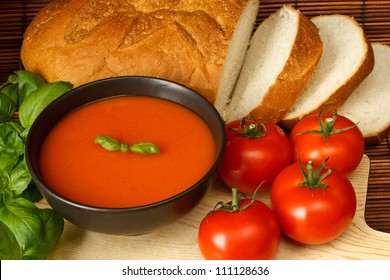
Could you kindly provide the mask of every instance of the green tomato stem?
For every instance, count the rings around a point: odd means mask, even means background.
[[[357,123],[349,127],[347,127],[340,129],[334,129],[334,126],[336,122],[337,118],[337,112],[334,113],[332,117],[327,118],[326,117],[324,122],[323,122],[321,117],[322,113],[322,109],[318,115],[318,121],[320,128],[319,130],[310,130],[304,131],[298,134],[297,135],[297,136],[305,134],[314,133],[321,135],[326,143],[328,143],[328,138],[329,136],[345,132],[357,126]]]
[[[246,117],[248,118],[242,118],[240,124],[240,128],[230,128],[230,130],[243,137],[245,137],[251,139],[255,139],[265,137],[267,134],[267,129],[264,122],[259,123],[256,119],[250,116]]]
[[[231,203],[226,203],[222,201],[220,201],[215,205],[213,210],[209,212],[206,216],[206,218],[211,214],[218,211],[223,211],[232,213],[242,211],[246,209],[252,205],[255,202],[256,198],[256,194],[261,185],[261,183],[257,189],[256,189],[250,202],[243,206],[241,206],[240,202],[243,196],[243,194],[239,192],[238,191],[237,187],[233,187],[231,188],[232,192],[232,199]]]
[[[309,161],[306,168],[307,168],[307,184],[311,186],[315,184],[313,171],[314,167],[313,163],[311,162],[313,161]]]
[[[323,130],[323,134],[327,136],[328,136],[333,129],[333,125],[334,125],[335,118],[326,118],[324,123]]]
[[[306,188],[308,188],[312,190],[312,194],[314,195],[315,190],[319,188],[322,188],[324,192],[325,192],[329,185],[323,184],[323,180],[331,174],[332,170],[331,168],[328,168],[327,172],[325,172],[321,177],[320,174],[321,172],[325,166],[326,163],[328,159],[327,157],[322,163],[315,171],[314,169],[314,165],[312,161],[309,161],[306,166],[307,172],[305,170],[300,160],[298,162],[300,166],[300,168],[304,177],[305,181],[299,184],[299,187]]]
[[[238,189],[233,187],[232,190],[232,201],[231,210],[232,212],[236,212],[240,210],[240,203],[241,195],[238,195]]]

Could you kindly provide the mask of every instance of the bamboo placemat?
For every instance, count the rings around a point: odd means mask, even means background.
[[[326,14],[331,14],[338,13],[354,17],[357,22],[361,25],[370,41],[390,44],[390,1],[377,0],[357,1],[311,1],[307,0],[297,1],[283,1],[261,0],[259,15],[257,21],[257,25],[265,18],[285,4],[291,5],[300,10],[304,14],[309,17]],[[1,0],[0,5],[0,82],[4,81],[12,71],[19,69],[19,53],[24,30],[37,12],[51,0]],[[370,173],[367,194],[366,211],[365,215],[367,224],[378,231],[390,232],[390,155],[389,138],[379,145],[366,148],[366,153],[370,160]]]
[[[367,147],[365,152],[370,160],[370,173],[369,178],[366,204],[365,217],[367,224],[374,229],[381,231],[390,233],[390,136],[388,136],[386,140],[379,145],[370,147]]]

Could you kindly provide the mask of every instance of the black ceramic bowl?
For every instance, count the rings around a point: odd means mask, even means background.
[[[62,214],[65,219],[82,228],[102,233],[111,234],[135,235],[146,233],[179,219],[188,213],[197,205],[207,192],[214,176],[215,171],[221,159],[225,146],[225,134],[223,122],[215,108],[202,96],[188,88],[172,82],[160,79],[148,77],[117,77],[97,81],[78,87],[62,96],[49,105],[38,117],[31,128],[26,143],[26,158],[28,167],[37,186],[52,208]],[[181,193],[168,199],[156,203],[143,206],[127,208],[103,208],[84,205],[64,197],[53,191],[43,178],[39,166],[41,146],[46,136],[59,120],[70,112],[89,103],[102,99],[120,96],[133,96],[135,95],[143,95],[163,98],[180,104],[194,111],[206,122],[213,134],[217,151],[214,163],[208,171],[198,182]]]

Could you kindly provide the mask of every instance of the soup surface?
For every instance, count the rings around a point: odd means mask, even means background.
[[[160,201],[180,193],[201,179],[213,164],[215,157],[215,146],[212,134],[205,122],[192,111],[176,103],[162,99],[151,97],[130,96],[107,99],[89,104],[67,115],[51,130],[44,142],[40,156],[40,167],[45,182],[56,192],[72,200],[91,206],[118,208],[144,205]],[[156,144],[160,150],[160,154],[137,154],[129,152],[124,153],[120,151],[107,151],[99,145],[94,143],[94,138],[99,135],[106,135],[130,145],[141,142],[150,142]]]

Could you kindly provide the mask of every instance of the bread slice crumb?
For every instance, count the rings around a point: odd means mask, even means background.
[[[345,116],[357,123],[362,132],[365,139],[366,145],[373,145],[382,142],[388,134],[390,130],[390,57],[390,46],[379,43],[372,43],[375,59],[375,64],[372,72],[367,77],[353,92],[342,106],[338,108],[338,114]]]
[[[263,21],[256,30],[250,41],[250,45],[245,57],[244,63],[224,118],[227,122],[251,115],[255,118],[278,122],[294,102],[313,72],[319,61],[322,51],[322,44],[316,26],[299,11],[289,6],[284,6]]]
[[[282,126],[290,128],[298,121],[304,117],[311,114],[317,113],[321,110],[324,112],[332,112],[336,111],[338,107],[342,105],[352,92],[373,69],[374,62],[374,58],[371,46],[363,30],[353,18],[348,16],[337,14],[313,17],[312,20],[320,30],[320,35],[324,45],[323,53],[320,62],[313,75],[304,89],[302,93],[280,122]]]

